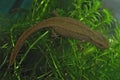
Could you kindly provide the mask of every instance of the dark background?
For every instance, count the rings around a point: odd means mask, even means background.
[[[6,14],[10,13],[12,9],[16,8],[20,8],[29,9],[32,3],[32,0],[0,0],[0,14]],[[120,14],[119,16],[120,10],[120,0],[101,0],[102,2],[102,4],[104,8],[108,8],[110,11],[114,16],[116,18],[120,20]],[[67,1],[62,0],[64,4],[66,2],[66,3],[69,1]]]

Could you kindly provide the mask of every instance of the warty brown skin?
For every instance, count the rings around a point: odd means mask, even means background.
[[[93,43],[95,45],[100,48],[105,49],[109,47],[109,43],[108,41],[101,33],[94,31],[87,26],[82,23],[79,21],[72,18],[64,17],[51,17],[53,18],[49,18],[44,20],[43,21],[36,24],[29,28],[24,32],[23,33],[19,38],[16,43],[16,44],[13,49],[11,54],[10,59],[9,65],[11,66],[13,64],[16,57],[18,53],[22,47],[26,39],[35,32],[39,30],[40,29],[48,27],[48,28],[50,27],[51,28],[57,33],[62,36],[68,37],[80,40],[84,40],[84,41]]]

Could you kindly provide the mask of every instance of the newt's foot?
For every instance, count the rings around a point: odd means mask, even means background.
[[[52,29],[52,33],[51,37],[56,38],[54,39],[61,37],[53,30]]]
[[[80,51],[84,49],[84,47],[80,46],[82,45],[80,44],[85,42],[83,39],[82,41],[79,41],[78,45],[77,43],[77,47],[81,50]]]

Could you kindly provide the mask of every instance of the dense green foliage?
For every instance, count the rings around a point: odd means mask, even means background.
[[[23,10],[21,9],[18,13],[17,11],[13,12],[12,23],[15,23],[8,26],[10,26],[8,33],[5,34],[5,30],[1,30],[0,33],[0,66],[0,78],[4,78],[6,80],[119,80],[120,78],[120,61],[119,63],[120,57],[120,51],[119,53],[120,45],[120,28],[119,26],[114,19],[106,9],[102,9],[99,0],[69,0],[69,3],[65,0],[33,0],[33,6],[32,4],[31,10]],[[20,34],[33,24],[44,19],[55,16],[51,13],[55,10],[58,12],[59,16],[65,16],[75,18],[90,26],[93,29],[98,31],[102,33],[106,36],[110,43],[110,48],[105,50],[101,50],[101,49],[95,47],[93,44],[89,43],[81,43],[78,45],[79,42],[77,40],[61,37],[55,38],[51,37],[51,29],[47,29],[39,30],[40,31],[35,33],[27,39],[23,47],[18,55],[15,63],[14,66],[8,67],[9,58],[8,54],[9,56],[14,45]],[[114,28],[111,26],[115,25]]]

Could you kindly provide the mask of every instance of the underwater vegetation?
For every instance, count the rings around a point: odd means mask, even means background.
[[[3,24],[9,28],[3,28],[2,24],[1,22],[0,29],[0,79],[9,80],[120,80],[120,61],[120,51],[119,53],[120,45],[120,26],[107,9],[105,9],[101,8],[102,3],[98,0],[69,0],[69,2],[68,2],[64,0],[33,0],[33,3],[30,10],[21,9],[17,9],[12,12],[12,17],[7,18],[4,21],[4,17],[0,19],[1,20],[7,24]],[[87,25],[93,30],[97,31],[105,35],[105,36],[109,42],[109,48],[105,49],[100,49],[92,44],[88,42],[79,42],[78,40],[64,37],[63,36],[55,35],[58,37],[53,37],[52,34],[53,36],[52,30],[48,28],[42,29],[39,30],[32,34],[25,42],[21,50],[20,50],[14,63],[12,66],[8,66],[9,62],[9,58],[11,54],[11,52],[21,34],[25,31],[30,27],[36,23],[41,22],[44,20],[55,16],[53,13],[54,9],[58,14],[58,16],[63,17],[70,17],[78,20]]]

